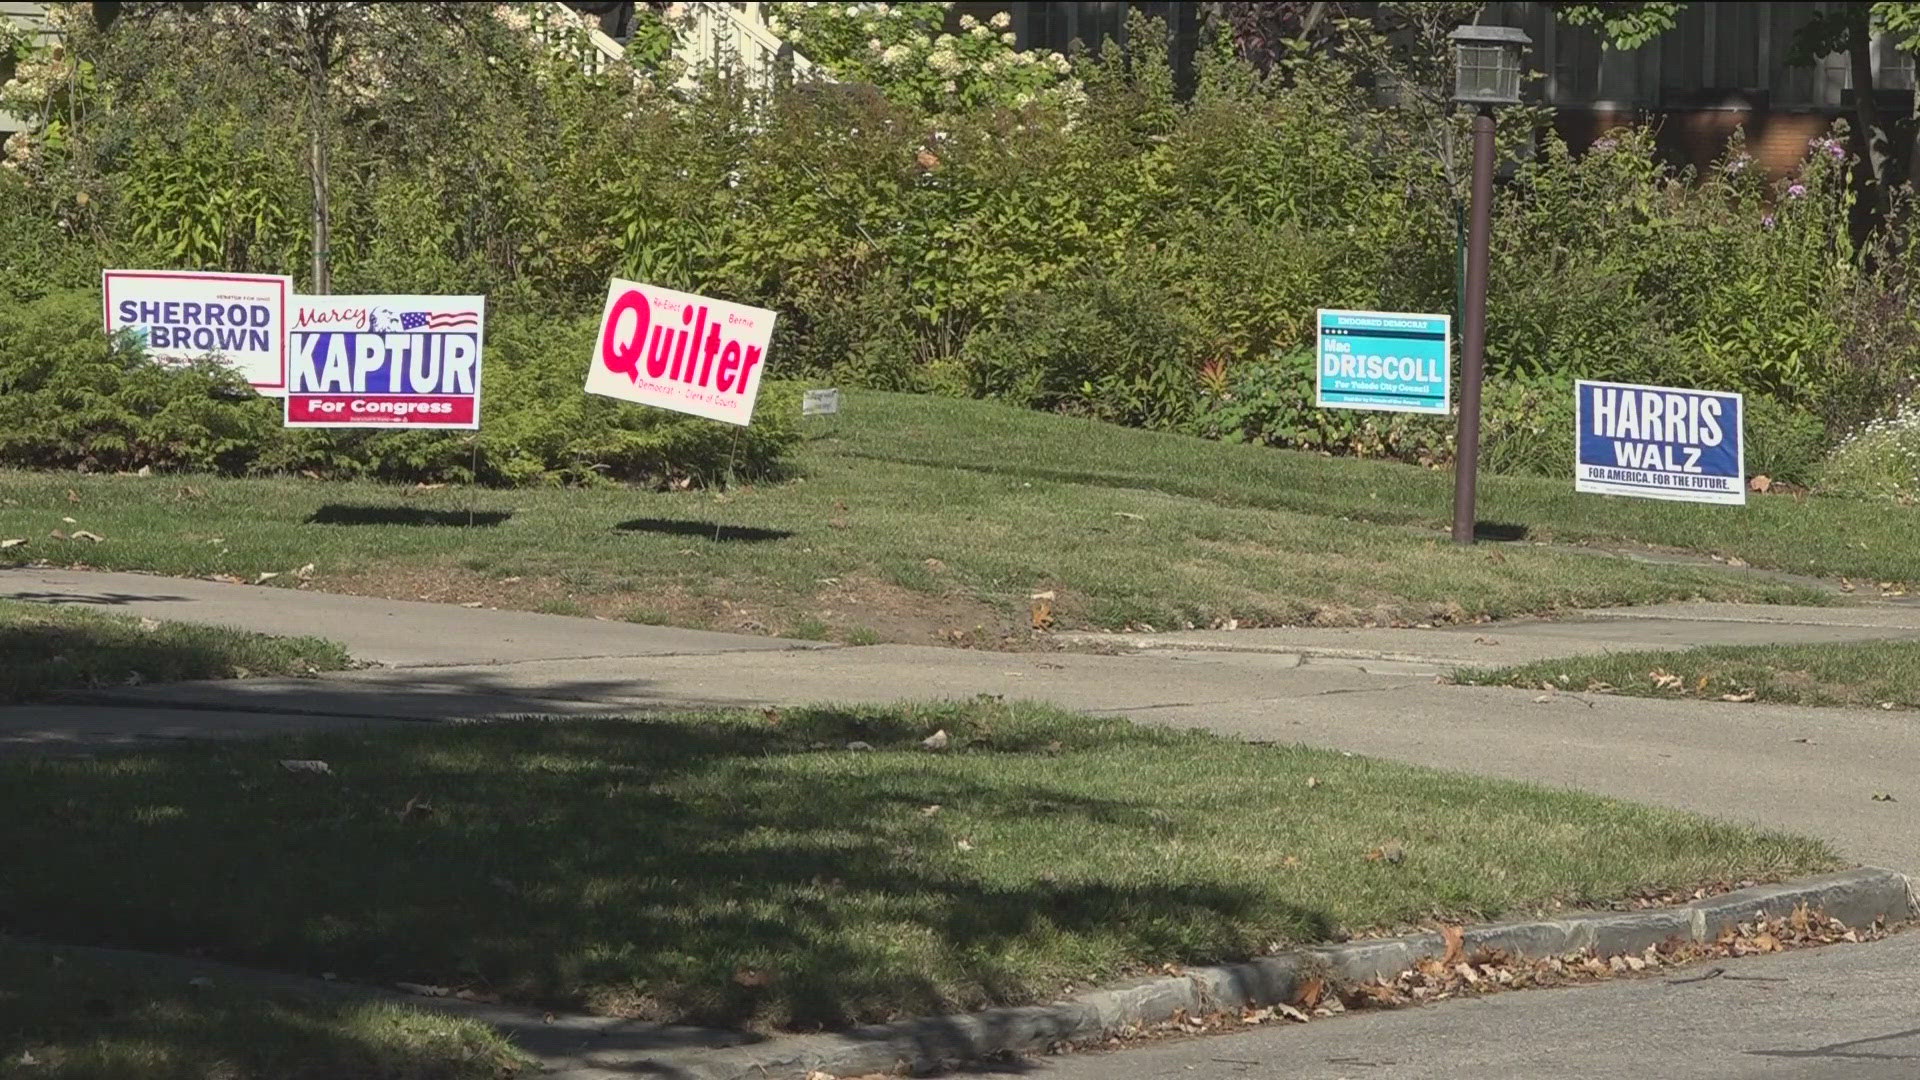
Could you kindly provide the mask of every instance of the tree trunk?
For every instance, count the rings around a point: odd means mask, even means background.
[[[323,4],[310,4],[299,9],[302,19],[302,40],[308,85],[308,115],[310,142],[308,165],[312,199],[312,279],[309,290],[315,295],[331,294],[330,269],[331,214],[330,209],[330,114],[329,85],[334,46],[332,15]]]
[[[322,124],[317,115],[311,123],[309,166],[312,194],[312,235],[311,239],[312,273],[310,289],[314,295],[330,295],[330,187],[329,176],[330,156]]]
[[[1857,132],[1863,146],[1862,162],[1866,169],[1869,186],[1869,203],[1874,221],[1883,220],[1890,203],[1888,168],[1890,163],[1890,146],[1888,136],[1880,121],[1875,100],[1875,83],[1872,68],[1873,37],[1868,26],[1862,23],[1852,36],[1849,52],[1852,74]]]

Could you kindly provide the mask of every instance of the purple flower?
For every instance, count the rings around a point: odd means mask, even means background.
[[[1805,185],[1800,183],[1794,183],[1788,188],[1786,193],[1789,198],[1803,198],[1807,193],[1807,189]]]
[[[1836,161],[1845,159],[1848,155],[1848,151],[1845,146],[1835,139],[1829,143],[1828,150],[1829,153]]]
[[[1596,152],[1609,152],[1615,150],[1618,145],[1617,140],[1610,137],[1604,137],[1597,140],[1592,144],[1591,149]]]
[[[1763,215],[1762,222],[1763,227],[1770,229],[1775,228],[1775,217],[1771,214]]]
[[[1742,154],[1728,160],[1723,167],[1724,172],[1731,176],[1736,176],[1744,173],[1751,164],[1752,158],[1748,155]]]

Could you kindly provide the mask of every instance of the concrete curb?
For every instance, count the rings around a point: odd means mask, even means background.
[[[678,1080],[803,1080],[811,1071],[843,1076],[902,1070],[920,1071],[1012,1053],[1044,1050],[1059,1044],[1097,1041],[1120,1029],[1161,1023],[1182,1012],[1193,1015],[1287,1001],[1304,973],[1328,974],[1341,983],[1395,976],[1425,957],[1445,954],[1441,935],[1431,933],[1310,948],[1242,963],[1189,969],[1180,975],[1151,978],[1045,1005],[903,1021],[828,1035],[782,1037],[747,1046],[707,1051],[670,1051],[642,1057],[585,1050],[555,1080],[593,1080],[638,1074]],[[1492,947],[1531,958],[1591,949],[1603,956],[1639,952],[1672,939],[1713,940],[1725,926],[1758,916],[1783,917],[1802,904],[1852,927],[1905,921],[1916,913],[1914,889],[1905,875],[1881,868],[1865,868],[1796,882],[1745,889],[1705,899],[1678,908],[1577,914],[1561,919],[1467,929],[1464,944],[1469,951]]]

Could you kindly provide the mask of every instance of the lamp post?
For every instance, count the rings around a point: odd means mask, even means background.
[[[1462,364],[1452,540],[1465,546],[1474,543],[1484,350],[1495,149],[1495,107],[1520,103],[1521,54],[1531,39],[1518,28],[1469,25],[1453,30],[1456,70],[1455,103],[1474,107],[1472,198],[1462,316]]]

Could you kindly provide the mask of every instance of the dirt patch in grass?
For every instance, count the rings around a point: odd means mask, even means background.
[[[961,644],[1004,647],[1030,644],[1033,634],[995,606],[963,595],[958,589],[936,594],[920,593],[863,573],[816,580],[808,595],[782,595],[765,587],[721,580],[706,582],[699,591],[675,584],[647,590],[604,590],[576,587],[557,577],[526,577],[479,572],[445,559],[431,566],[397,564],[314,578],[311,586],[329,591],[390,599],[437,602],[733,632],[805,637],[839,641]]]
[[[1033,638],[1029,628],[1010,619],[1005,611],[952,591],[936,594],[921,593],[866,575],[849,575],[843,578],[823,580],[812,598],[811,616],[829,625],[835,640],[847,640],[867,630],[879,641],[925,644],[1023,644]]]

